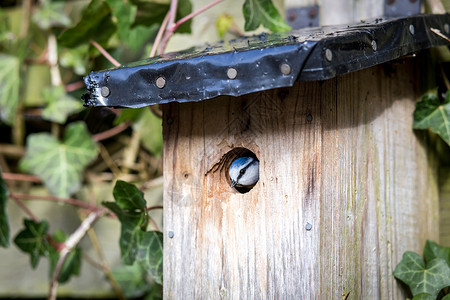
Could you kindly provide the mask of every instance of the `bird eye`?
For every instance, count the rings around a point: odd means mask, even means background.
[[[241,169],[240,172],[241,175],[245,174],[246,170],[245,169]]]

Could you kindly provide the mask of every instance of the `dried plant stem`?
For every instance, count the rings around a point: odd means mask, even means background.
[[[24,201],[21,201],[19,197],[16,197],[16,195],[10,193],[9,196],[12,200],[13,199],[20,208],[36,223],[39,223],[39,220],[31,211],[23,202]]]
[[[41,179],[39,177],[31,175],[24,174],[10,173],[2,173],[2,175],[3,179],[7,180],[18,181],[23,181],[37,183],[41,183]]]
[[[80,80],[72,83],[67,84],[65,87],[66,92],[71,92],[79,89],[83,87],[84,87],[84,82]]]
[[[19,199],[36,200],[43,200],[47,201],[60,202],[68,204],[75,206],[92,211],[95,211],[99,209],[99,207],[90,204],[76,199],[70,198],[62,198],[54,196],[44,196],[36,195],[20,194],[10,193],[10,197]]]
[[[66,259],[69,254],[76,246],[85,235],[95,222],[102,215],[106,212],[106,208],[100,208],[90,214],[80,225],[72,235],[65,241],[64,245],[60,251],[60,256],[56,265],[55,269],[53,273],[49,291],[48,299],[52,300],[56,299],[57,294],[58,282],[58,278],[64,263]]]
[[[166,15],[161,25],[157,35],[153,44],[151,52],[149,57],[152,57],[156,55],[156,52],[159,46],[164,33],[167,26],[170,15],[170,10]]]
[[[57,43],[56,38],[54,34],[49,34],[47,42],[48,52],[47,51],[48,58],[48,62],[50,67],[50,71],[51,79],[52,86],[58,86],[62,84],[62,80],[58,64],[58,60]]]
[[[96,42],[92,40],[90,42],[93,46],[97,48],[102,55],[115,66],[117,67],[121,65],[118,61],[113,58],[103,47]]]
[[[128,121],[122,123],[117,126],[100,133],[93,135],[93,137],[94,141],[98,142],[109,138],[114,136],[125,130],[130,126],[130,122]]]

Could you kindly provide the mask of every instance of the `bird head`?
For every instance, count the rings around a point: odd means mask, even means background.
[[[252,157],[241,157],[234,160],[231,165],[229,169],[229,174],[231,182],[231,187],[242,187],[251,188],[256,184],[259,179],[259,162],[256,158]]]

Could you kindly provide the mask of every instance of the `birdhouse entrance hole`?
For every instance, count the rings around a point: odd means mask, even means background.
[[[225,176],[227,184],[240,193],[246,193],[250,191],[257,183],[259,179],[259,160],[255,153],[250,150],[242,147],[238,147],[233,149],[226,153],[222,159],[224,166],[221,170],[221,172],[226,172]],[[257,162],[258,166],[258,178],[254,184],[249,185],[243,185],[238,182],[234,182],[230,175],[230,169],[234,162],[241,158],[250,158]],[[246,168],[240,170],[240,178],[244,175]],[[235,181],[238,178],[234,178]]]

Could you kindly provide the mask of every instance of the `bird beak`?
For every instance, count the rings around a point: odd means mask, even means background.
[[[231,180],[231,186],[232,188],[236,186],[235,185],[238,183],[234,180]]]

